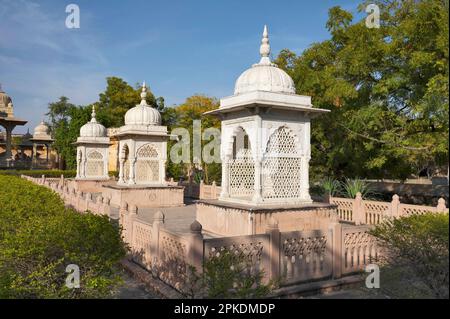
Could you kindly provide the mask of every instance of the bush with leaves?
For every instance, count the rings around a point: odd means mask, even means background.
[[[0,174],[5,175],[14,175],[18,176],[23,175],[34,177],[40,177],[43,175],[47,176],[45,177],[55,178],[59,178],[62,174],[66,178],[71,178],[76,176],[76,170],[7,170],[3,171],[0,171]]]
[[[182,289],[182,293],[187,297],[194,298],[204,297],[209,298],[263,298],[270,294],[277,285],[274,281],[270,281],[264,284],[264,271],[262,270],[255,272],[250,271],[252,264],[248,262],[228,251],[224,251],[217,255],[213,255],[203,263],[203,273],[199,274],[197,270],[193,266],[188,267],[188,275]]]
[[[62,174],[66,178],[74,178],[76,175],[76,170],[0,170],[0,174],[5,175],[13,175],[17,176],[24,175],[34,177],[40,177],[44,175],[48,178],[59,178]],[[110,177],[118,177],[118,171],[109,171],[108,173]]]
[[[0,298],[96,298],[110,296],[121,281],[117,271],[118,262],[125,256],[126,250],[117,227],[110,223],[107,217],[101,217],[89,213],[81,214],[64,207],[64,203],[56,193],[15,176],[0,175],[0,254]],[[80,289],[68,289],[65,284],[67,275],[66,268],[70,264],[77,264],[80,269]]]
[[[421,282],[423,287],[429,291],[424,291],[424,295],[431,295],[437,298],[449,298],[449,214],[444,214],[429,213],[421,215],[414,215],[386,221],[375,228],[370,233],[379,239],[380,243],[386,250],[385,258],[387,263],[391,268],[403,270],[403,281],[407,283],[408,290],[413,286],[417,286],[417,281]]]

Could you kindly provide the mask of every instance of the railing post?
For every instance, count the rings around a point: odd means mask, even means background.
[[[103,214],[109,217],[110,219],[111,217],[111,211],[110,202],[110,198],[106,197],[104,198],[103,199]]]
[[[204,253],[203,248],[203,243],[202,226],[196,219],[190,226],[189,243],[189,247],[187,259],[189,264],[195,268],[198,274],[203,272],[203,257]]]
[[[90,193],[86,193],[85,205],[84,210],[85,212],[89,210],[90,203],[94,202],[92,200],[92,194]]]
[[[270,269],[266,273],[270,280],[276,280],[280,278],[280,234],[278,222],[274,217],[271,217],[268,222],[266,229],[266,234],[269,234],[269,264]]]
[[[394,194],[392,198],[391,205],[391,210],[390,215],[391,213],[391,217],[395,218],[400,217],[400,212],[399,207],[400,209],[400,203],[399,196],[396,194]]]
[[[137,206],[133,205],[131,205],[129,209],[128,213],[126,217],[127,232],[128,242],[130,245],[131,247],[133,244],[133,224],[135,219],[137,218],[138,210]]]
[[[155,267],[155,270],[158,266],[158,262],[160,259],[159,239],[160,235],[160,229],[164,223],[164,215],[161,211],[157,211],[154,215],[152,228],[151,249],[152,267]]]
[[[204,191],[205,185],[203,180],[204,179],[200,180],[199,189],[199,199],[204,199]]]
[[[354,213],[353,219],[356,225],[366,224],[366,218],[364,209],[363,204],[362,195],[359,191],[354,199],[353,206],[353,215]]]
[[[100,215],[102,214],[104,209],[103,208],[103,197],[104,196],[100,195],[96,198],[96,211],[95,213]]]
[[[119,213],[119,225],[123,228],[125,227],[124,222],[125,224],[125,216],[128,212],[128,203],[124,201],[123,201],[120,206]]]
[[[217,186],[216,181],[213,181],[212,184],[211,199],[217,199],[218,195],[217,194]]]
[[[436,211],[439,212],[445,212],[446,210],[446,206],[445,199],[441,197],[440,199],[439,197],[437,208],[436,206]]]
[[[344,250],[342,248],[343,243],[342,240],[342,224],[338,223],[333,223],[330,227],[332,230],[332,248],[331,252],[332,258],[332,275],[334,279],[340,278],[342,275],[342,261],[343,259],[342,254]]]
[[[83,195],[82,191],[78,190],[77,193],[76,209],[77,211],[81,211],[82,210],[81,205],[83,199]]]

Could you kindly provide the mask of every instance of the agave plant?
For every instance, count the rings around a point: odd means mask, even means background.
[[[341,183],[344,195],[349,198],[355,198],[357,194],[357,193],[361,193],[362,197],[363,198],[367,198],[372,196],[375,194],[372,188],[368,183],[367,181],[357,178],[352,179],[348,178],[346,178],[344,182]]]
[[[322,187],[328,195],[333,196],[340,193],[341,191],[341,186],[338,180],[335,179],[331,177],[326,177],[322,182]]]

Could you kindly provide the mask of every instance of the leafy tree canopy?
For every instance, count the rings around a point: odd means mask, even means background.
[[[172,108],[170,108],[172,113],[171,118],[171,122],[169,126],[170,130],[172,130],[178,127],[186,128],[189,132],[191,144],[190,145],[190,155],[191,163],[193,163],[193,140],[194,120],[200,120],[202,132],[206,129],[214,127],[220,129],[220,122],[217,118],[210,116],[203,116],[203,113],[212,110],[219,108],[219,101],[215,98],[200,94],[196,94],[187,98],[185,102]],[[201,169],[201,178],[203,178],[206,183],[210,183],[213,181],[220,182],[221,178],[221,168],[220,163],[215,163],[207,164],[203,162],[201,164],[197,169],[191,164],[187,164],[183,163],[177,164],[168,161],[168,174],[175,178],[192,175],[196,170]],[[202,149],[205,144],[210,143],[210,140],[201,140]],[[176,142],[172,140],[169,144],[169,149]]]
[[[330,109],[331,114],[314,119],[312,129],[312,175],[319,175],[404,178],[412,174],[418,174],[423,168],[444,165],[448,163],[448,12],[448,0],[415,0],[379,0],[370,2],[378,5],[381,13],[381,28],[367,28],[364,20],[354,21],[352,14],[339,7],[329,9],[329,19],[326,25],[331,34],[331,39],[312,45],[299,56],[286,49],[279,54],[276,63],[290,74],[296,83],[297,93],[311,95],[315,106]],[[368,2],[360,5],[361,12],[365,9]]]
[[[61,162],[65,164],[65,168],[72,169],[76,168],[76,146],[73,144],[79,135],[80,128],[90,120],[92,106],[95,105],[97,112],[97,120],[107,128],[114,127],[119,127],[124,125],[124,118],[126,111],[135,106],[140,102],[140,97],[141,87],[138,83],[134,88],[121,79],[116,77],[108,77],[106,90],[99,94],[99,101],[87,106],[76,106],[69,102],[69,98],[65,97],[60,97],[58,101],[49,103],[48,112],[53,138],[55,139],[54,146],[62,158]],[[164,105],[164,100],[162,97],[156,98],[148,89],[147,94],[147,103],[161,112],[163,121],[171,115],[166,113]]]

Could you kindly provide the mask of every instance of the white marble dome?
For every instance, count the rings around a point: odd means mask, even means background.
[[[125,125],[161,125],[161,114],[155,109],[149,106],[143,105],[139,105],[127,111],[125,115]]]
[[[96,121],[96,116],[94,106],[93,108],[91,121],[87,123],[80,128],[80,137],[106,137],[107,135],[107,131],[105,127],[101,124]]]
[[[262,43],[260,49],[261,59],[259,63],[255,64],[249,69],[243,72],[236,81],[234,93],[236,95],[256,91],[266,91],[279,93],[292,94],[296,93],[294,81],[292,79],[285,71],[281,69],[275,64],[271,62],[269,57],[270,53],[270,48],[267,28],[265,25],[264,29]]]
[[[44,122],[45,121],[41,121],[39,125],[37,125],[34,129],[34,134],[32,135],[37,136],[48,135],[49,128],[48,127]]]
[[[125,115],[125,125],[161,125],[162,120],[161,115],[158,110],[148,105],[146,101],[146,94],[147,89],[144,82],[142,89],[141,96],[141,103],[127,111]]]
[[[5,108],[11,103],[11,99],[2,89],[0,85],[0,107]]]
[[[281,93],[294,94],[296,93],[294,83],[291,77],[284,71],[273,64],[255,64],[254,66],[242,73],[236,82],[235,87],[234,94],[241,94],[256,91],[265,91]]]

